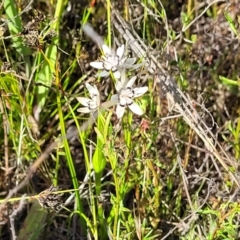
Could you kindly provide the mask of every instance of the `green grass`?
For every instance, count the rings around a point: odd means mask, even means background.
[[[148,86],[148,92],[134,101],[144,110],[143,116],[137,116],[128,109],[121,120],[116,120],[116,107],[110,100],[112,95],[116,93],[114,85],[116,81],[112,74],[108,78],[97,78],[95,70],[87,65],[92,61],[96,61],[103,51],[81,30],[81,24],[89,22],[102,37],[108,46],[113,47],[125,43],[112,24],[111,13],[113,8],[119,8],[132,26],[148,46],[155,48],[153,53],[163,64],[164,68],[170,72],[186,96],[190,98],[204,121],[211,127],[213,117],[215,123],[212,132],[233,163],[230,167],[232,172],[238,174],[237,168],[240,152],[239,142],[240,124],[239,115],[240,109],[238,51],[234,48],[235,38],[240,37],[236,18],[226,11],[222,3],[210,5],[205,3],[200,7],[192,0],[186,1],[186,6],[156,1],[137,0],[135,8],[127,1],[123,1],[123,6],[115,6],[113,1],[108,0],[103,4],[94,1],[77,6],[77,18],[72,19],[76,14],[66,1],[51,2],[41,10],[46,18],[38,24],[39,44],[35,47],[29,46],[23,32],[24,27],[31,21],[31,11],[23,11],[24,7],[18,5],[13,1],[5,0],[1,13],[4,19],[8,20],[5,27],[8,29],[2,37],[0,46],[2,68],[5,62],[13,64],[10,70],[1,69],[0,78],[0,120],[3,127],[0,131],[1,137],[1,162],[0,184],[2,192],[0,202],[2,207],[6,200],[11,204],[20,203],[22,194],[28,194],[24,198],[29,204],[29,211],[22,211],[21,217],[15,219],[15,235],[21,239],[53,239],[57,227],[64,226],[65,232],[60,233],[64,239],[71,239],[71,234],[76,233],[76,239],[145,239],[237,239],[239,230],[239,204],[237,200],[238,191],[229,174],[211,154],[195,132],[172,107],[155,82],[154,77],[143,67],[127,72],[129,80],[135,74],[138,78],[134,87]],[[97,85],[102,99],[106,104],[100,107],[98,115],[80,113],[76,110],[81,106],[75,97],[90,97],[85,87],[86,82]],[[41,197],[41,192],[49,188],[51,184],[60,185],[62,189],[54,194],[64,193],[63,202],[68,198],[73,200],[57,212],[40,206],[36,200]],[[229,27],[228,31],[221,31],[222,37],[217,37],[209,44],[208,36],[214,33],[211,28],[216,22],[221,26]],[[5,222],[0,229],[0,239],[10,239],[14,231]],[[6,198],[9,190],[14,188],[26,178],[36,176],[30,181],[26,181],[17,194],[10,193],[11,198]],[[199,20],[210,21],[207,34]],[[219,44],[221,51],[213,51],[214,44]],[[69,138],[70,131],[74,132],[75,141]],[[49,32],[54,32],[55,36],[49,41]],[[34,170],[29,176],[28,167]],[[49,151],[44,151],[52,144]],[[130,46],[128,52],[132,55]],[[35,22],[31,27],[36,28]],[[223,39],[228,39],[227,44]]]

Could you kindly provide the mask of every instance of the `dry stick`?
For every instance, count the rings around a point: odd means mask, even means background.
[[[174,106],[177,111],[181,113],[185,121],[197,134],[203,141],[208,151],[214,155],[217,160],[221,163],[224,168],[230,175],[237,185],[240,188],[240,184],[238,180],[231,170],[230,170],[228,165],[236,167],[236,162],[232,161],[222,147],[218,142],[206,124],[201,118],[196,110],[193,106],[191,101],[184,94],[167,71],[163,69],[163,68],[157,59],[151,54],[147,54],[152,49],[146,45],[143,41],[134,30],[121,16],[118,11],[112,9],[113,15],[112,20],[113,24],[116,29],[129,45],[134,53],[140,58],[144,60],[145,67],[147,68],[150,74],[155,75],[156,80],[159,85],[166,96]],[[218,146],[225,158],[227,162],[227,164],[218,152],[214,144]]]
[[[10,190],[8,195],[5,199],[4,202],[1,203],[0,207],[0,211],[7,201],[15,194],[25,186],[26,186],[33,175],[36,171],[39,166],[43,163],[54,149],[66,139],[68,140],[74,137],[80,136],[79,135],[79,131],[75,129],[75,131],[67,133],[66,135],[58,138],[53,142],[49,144],[39,157],[30,167],[26,177],[25,178],[19,185],[14,188],[14,189]],[[109,102],[102,103],[98,111],[97,111],[92,115],[88,118],[88,120],[84,122],[80,128],[80,131],[85,131],[85,130],[93,124],[98,116],[100,114],[111,107],[117,104],[115,103],[117,102],[107,101]]]
[[[0,112],[2,115],[3,122],[4,136],[4,150],[5,164],[5,168],[1,168],[5,170],[5,176],[9,175],[11,169],[9,169],[9,163],[8,142],[8,133],[9,125],[6,114],[4,107],[3,98],[3,96],[0,96]],[[1,92],[0,94],[2,94]]]
[[[11,225],[10,229],[12,234],[12,240],[16,240],[17,239],[14,223],[15,219],[14,219],[17,215],[20,211],[21,212],[24,207],[25,203],[25,195],[23,195],[21,199],[18,208],[17,206],[17,210],[16,208],[9,217],[10,221],[10,227]]]

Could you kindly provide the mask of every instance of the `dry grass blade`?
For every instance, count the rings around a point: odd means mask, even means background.
[[[239,188],[240,184],[234,173],[230,170],[230,166],[236,169],[236,162],[230,159],[209,128],[206,124],[202,119],[199,114],[194,107],[191,100],[182,92],[169,73],[165,71],[159,62],[154,56],[153,54],[149,54],[152,49],[146,45],[143,41],[129,24],[123,19],[118,11],[113,10],[113,24],[116,29],[127,42],[132,44],[129,45],[134,53],[140,58],[144,59],[145,63],[145,67],[148,69],[149,73],[155,76],[157,82],[168,99],[173,105],[175,110],[181,113],[182,116],[185,121],[196,133],[203,141],[208,151],[217,159],[232,178]],[[217,148],[221,149],[221,155],[217,149]]]

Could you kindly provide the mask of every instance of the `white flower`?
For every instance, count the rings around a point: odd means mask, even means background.
[[[78,109],[77,111],[79,112],[86,113],[94,112],[99,109],[100,103],[100,97],[99,92],[96,86],[91,86],[90,84],[86,83],[86,86],[90,94],[90,98],[92,99],[81,97],[77,97],[77,99],[84,107]]]
[[[134,65],[135,61],[136,63],[136,58],[130,58],[124,57],[124,44],[118,48],[116,52],[110,49],[107,45],[103,44],[102,48],[104,55],[100,61],[98,62],[91,62],[90,65],[95,68],[103,70],[103,71],[96,76],[103,77],[107,76],[111,73],[109,72],[112,71],[114,76],[116,79],[120,78],[120,74],[121,75],[119,70],[124,69],[134,68],[138,67],[138,64]]]
[[[126,106],[129,107],[132,112],[138,115],[142,115],[143,114],[143,110],[133,101],[133,99],[142,95],[147,92],[148,88],[149,87],[145,87],[133,88],[132,87],[137,77],[136,76],[131,78],[128,82],[118,81],[116,83],[115,87],[118,92],[118,94],[113,95],[111,99],[113,102],[117,103],[116,113],[118,118],[120,118],[123,116]]]

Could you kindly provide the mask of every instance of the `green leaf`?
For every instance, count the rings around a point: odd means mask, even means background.
[[[231,16],[225,11],[224,10],[224,15],[228,22],[230,26],[230,27],[235,34],[235,35],[239,37],[239,32],[238,34],[237,28]]]
[[[97,135],[97,139],[101,142],[102,146],[105,142],[105,140],[103,135],[97,127],[94,128],[94,129]]]
[[[226,78],[222,76],[219,76],[219,79],[224,83],[227,85],[229,85],[240,86],[240,81],[238,80],[234,80]]]
[[[41,233],[45,226],[48,213],[46,209],[41,207],[37,201],[31,206],[31,207],[19,233],[17,239],[20,240],[27,240],[25,239],[32,240],[36,240],[41,239],[40,236]]]
[[[102,151],[102,149],[97,148],[93,156],[93,168],[96,173],[100,173],[102,172],[106,165],[106,159]]]
[[[12,0],[5,0],[4,2],[4,6],[6,13],[7,16],[10,21],[8,23],[8,27],[10,32],[13,37],[12,36],[13,45],[19,53],[25,55],[25,56],[30,54],[31,52],[30,48],[24,46],[23,43],[22,38],[16,35],[21,32],[22,28],[22,24],[16,8],[16,1]]]

